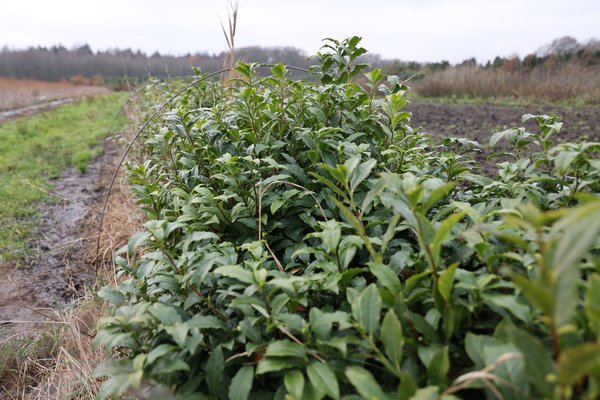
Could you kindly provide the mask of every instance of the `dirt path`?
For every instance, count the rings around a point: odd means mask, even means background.
[[[105,140],[105,153],[89,165],[88,173],[83,174],[73,167],[67,170],[53,182],[54,188],[51,192],[55,195],[53,201],[39,206],[42,217],[39,229],[39,241],[32,246],[38,249],[39,255],[30,267],[12,270],[0,270],[0,325],[27,328],[27,322],[11,323],[7,321],[42,321],[49,312],[49,308],[60,307],[79,296],[84,285],[93,282],[95,272],[91,266],[85,262],[85,250],[91,241],[95,244],[95,237],[90,237],[90,220],[94,220],[95,208],[104,196],[106,179],[102,180],[102,175],[110,175],[110,165],[118,159],[119,149],[111,140]]]

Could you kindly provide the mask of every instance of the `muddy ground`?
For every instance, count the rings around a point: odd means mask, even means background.
[[[74,167],[64,171],[60,178],[53,181],[52,200],[40,206],[41,219],[38,239],[32,243],[32,251],[38,255],[31,265],[17,269],[0,268],[0,326],[28,330],[29,321],[41,321],[48,317],[52,317],[52,309],[60,308],[80,296],[85,285],[93,284],[96,270],[90,262],[90,250],[95,243],[99,208],[104,198],[107,180],[102,176],[111,175],[119,155],[123,151],[110,139],[106,139],[104,153],[89,165],[88,173],[83,174]]]
[[[556,137],[556,141],[572,141],[583,140],[600,141],[600,109],[591,107],[583,108],[571,108],[556,106],[542,106],[538,105],[524,106],[515,106],[488,104],[468,104],[422,101],[415,101],[406,106],[407,111],[412,112],[411,126],[416,127],[421,126],[425,132],[432,134],[436,139],[450,136],[463,137],[476,140],[483,145],[487,145],[492,134],[513,127],[519,127],[524,126],[532,132],[538,132],[536,121],[530,120],[522,124],[521,116],[525,114],[548,114],[553,113],[559,116],[564,123],[562,130]]]
[[[486,157],[495,151],[508,151],[512,150],[505,141],[499,142],[496,148],[492,150],[488,149],[489,139],[494,133],[515,127],[526,127],[530,133],[538,133],[539,129],[535,120],[531,119],[523,123],[521,118],[525,114],[557,114],[564,123],[563,127],[560,132],[551,138],[556,142],[600,141],[600,109],[591,107],[583,108],[571,108],[545,105],[516,106],[489,104],[476,104],[454,103],[427,101],[414,101],[407,106],[406,110],[412,113],[411,124],[413,128],[421,127],[423,131],[431,135],[438,145],[444,137],[463,137],[478,141],[486,150],[474,156],[481,168],[477,167],[476,172],[489,176],[495,176],[497,172],[497,164],[509,158],[501,157],[490,160]]]

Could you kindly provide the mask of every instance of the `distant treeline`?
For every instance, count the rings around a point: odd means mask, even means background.
[[[0,76],[53,81],[70,80],[76,83],[102,84],[106,81],[113,82],[125,79],[143,79],[151,76],[160,78],[185,76],[193,73],[193,68],[199,68],[204,72],[213,72],[223,68],[225,58],[230,55],[224,51],[218,54],[198,53],[176,56],[155,53],[149,56],[141,51],[124,50],[92,51],[89,45],[84,45],[70,50],[62,46],[46,47],[33,47],[26,49],[13,49],[5,48],[0,51]],[[236,49],[237,58],[242,61],[266,63],[281,63],[307,69],[312,63],[305,51],[292,47],[264,47],[255,46]],[[360,58],[361,62],[365,62],[375,67],[379,67],[388,73],[396,74],[405,79],[423,70],[441,70],[451,65],[446,61],[426,64],[382,59],[378,54],[368,54]]]
[[[71,80],[78,77],[110,79],[121,78],[173,77],[191,75],[195,66],[205,72],[217,71],[223,67],[226,53],[215,54],[201,53],[189,54],[182,56],[163,55],[156,53],[149,56],[140,51],[124,50],[114,50],[93,52],[88,44],[70,50],[62,46],[29,48],[25,50],[14,50],[5,48],[0,51],[0,76],[54,81],[63,80]],[[309,67],[308,55],[303,51],[292,47],[266,48],[256,46],[237,49],[238,59],[255,62],[274,63],[279,62],[300,67]]]
[[[77,83],[103,84],[107,82],[115,83],[127,78],[133,80],[145,79],[151,76],[161,78],[186,76],[193,73],[193,68],[199,68],[205,72],[213,72],[223,68],[225,60],[229,55],[226,51],[218,54],[197,53],[178,56],[155,54],[148,55],[140,51],[124,50],[119,49],[93,52],[88,44],[70,50],[62,46],[44,47],[33,47],[26,49],[10,49],[6,47],[0,50],[0,76],[54,81],[67,80]],[[536,52],[521,59],[517,56],[509,57],[499,57],[480,65],[474,57],[452,66],[447,60],[434,63],[424,63],[385,59],[375,53],[362,56],[360,61],[382,69],[385,73],[398,75],[402,80],[413,76],[413,82],[446,71],[463,68],[478,69],[509,73],[548,70],[554,70],[565,65],[576,65],[584,67],[600,67],[600,40],[591,40],[584,44],[571,37],[562,37],[541,48]],[[281,63],[307,69],[312,63],[305,51],[292,47],[267,47],[253,46],[236,49],[237,58],[242,61],[266,63]]]

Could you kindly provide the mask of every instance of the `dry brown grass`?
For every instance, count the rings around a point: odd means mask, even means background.
[[[105,304],[95,294],[95,290],[88,290],[67,310],[42,310],[47,316],[45,321],[34,325],[28,324],[26,333],[16,332],[7,336],[0,344],[0,399],[39,400],[94,399],[101,383],[91,375],[95,368],[109,356],[101,349],[93,348],[91,343],[94,336],[97,321],[105,313]],[[98,224],[98,216],[92,216],[85,222],[84,237],[90,238],[83,262],[94,265],[97,269],[97,287],[110,283],[115,284],[117,280],[113,258],[114,251],[124,245],[132,234],[140,228],[141,215],[131,198],[122,170],[109,201],[100,242],[100,251],[96,253],[96,243]],[[114,172],[119,157],[115,156],[103,165],[102,182],[98,182],[101,188],[106,188]],[[121,148],[115,155],[122,154]],[[94,207],[101,208],[100,202]]]
[[[551,102],[562,101],[577,101],[586,104],[600,104],[600,69],[572,64],[568,64],[561,67],[553,68],[536,68],[530,71],[524,70],[511,72],[500,69],[485,69],[474,66],[466,66],[450,68],[432,73],[421,80],[413,84],[414,91],[424,96],[435,97],[457,96],[462,97],[493,98],[512,98],[520,100],[530,100]]]
[[[51,82],[8,78],[0,77],[0,111],[14,109],[59,99],[74,98],[109,92],[107,88],[95,86],[77,85],[67,82]]]

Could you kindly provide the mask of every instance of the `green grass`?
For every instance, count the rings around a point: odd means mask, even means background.
[[[33,116],[12,121],[0,125],[0,227],[0,261],[20,263],[32,256],[27,244],[35,233],[35,228],[38,221],[38,206],[40,202],[49,199],[48,195],[34,186],[47,190],[52,190],[51,179],[59,177],[62,170],[74,166],[85,174],[89,162],[102,150],[101,143],[128,95],[127,93],[113,93],[88,100],[84,100]],[[113,130],[119,129],[125,122],[122,117],[115,122]]]

